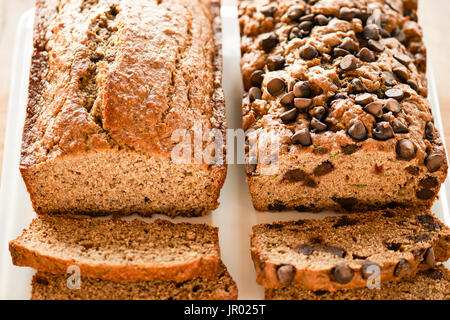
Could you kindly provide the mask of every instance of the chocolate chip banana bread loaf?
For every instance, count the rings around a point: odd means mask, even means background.
[[[316,0],[304,1],[284,0],[278,1],[257,0],[239,2],[243,80],[246,92],[243,101],[243,128],[257,133],[271,132],[279,137],[280,148],[277,174],[263,173],[269,164],[249,152],[247,169],[248,183],[255,208],[259,210],[277,210],[290,209],[318,211],[325,209],[354,211],[395,206],[431,206],[447,174],[448,163],[442,141],[434,126],[430,103],[427,99],[426,52],[422,39],[422,30],[417,21],[417,1],[413,0]]]
[[[34,269],[55,274],[65,274],[69,266],[77,266],[80,270],[81,276],[116,281],[167,280],[184,281],[199,277],[207,279],[216,279],[221,270],[221,262],[217,228],[206,225],[184,223],[176,224],[163,220],[158,220],[153,223],[146,223],[140,220],[126,221],[115,219],[99,219],[53,215],[42,215],[31,223],[30,227],[19,237],[11,242],[9,247],[14,265],[34,268]]]
[[[67,285],[67,276],[41,272],[36,273],[32,281],[32,300],[233,300],[237,299],[238,291],[236,284],[231,277],[224,266],[222,264],[220,274],[216,279],[208,280],[201,278],[197,278],[182,282],[164,281],[117,282],[106,280],[102,280],[85,277],[81,277],[80,285],[80,289],[69,289]]]
[[[361,288],[366,287],[370,275],[377,276],[375,268],[379,271],[380,282],[398,281],[415,275],[418,271],[434,267],[436,262],[444,262],[450,258],[450,229],[428,212],[418,208],[407,210],[391,209],[378,212],[369,212],[351,216],[329,217],[322,220],[314,219],[258,225],[254,227],[251,237],[251,252],[256,270],[258,283],[266,288],[279,288],[291,285],[315,291],[320,290],[334,291],[342,289]]]
[[[114,212],[122,214],[137,213],[148,215],[155,213],[191,216],[201,215],[218,206],[217,200],[226,175],[226,169],[220,154],[212,161],[186,159],[181,163],[174,162],[172,156],[183,137],[190,141],[193,127],[223,133],[226,127],[222,84],[221,32],[218,0],[184,0],[168,1],[146,0],[130,1],[108,0],[82,1],[38,0],[37,5],[27,113],[24,130],[20,168],[35,210],[40,214],[57,213],[83,213],[95,215]],[[206,138],[199,146],[206,150],[215,139]]]
[[[366,289],[344,290],[332,292],[320,291],[310,291],[300,288],[292,286],[279,289],[265,289],[265,299],[270,300],[446,300],[450,299],[450,273],[445,267],[441,266],[425,271],[419,272],[415,277],[399,282],[394,282],[383,284],[380,289]]]

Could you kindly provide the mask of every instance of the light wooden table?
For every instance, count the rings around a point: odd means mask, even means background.
[[[419,13],[421,23],[424,28],[425,38],[431,57],[431,63],[434,69],[445,130],[445,136],[447,143],[447,149],[450,149],[450,48],[450,0],[419,0],[420,4],[420,9]],[[11,74],[12,51],[16,32],[16,27],[20,17],[25,11],[34,5],[34,0],[0,0],[0,68],[1,72],[0,79],[0,165],[3,157],[4,135],[7,111],[9,83]],[[232,0],[223,0],[224,3],[234,1]]]

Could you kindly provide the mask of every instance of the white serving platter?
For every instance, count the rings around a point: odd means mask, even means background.
[[[20,268],[12,265],[7,243],[19,235],[35,216],[30,200],[18,169],[23,124],[25,116],[29,68],[32,49],[33,16],[35,11],[31,10],[24,14],[19,24],[15,47],[8,116],[0,194],[0,299],[30,299],[30,283],[34,270],[27,268]],[[226,182],[221,193],[219,208],[208,216],[199,218],[175,218],[173,222],[209,223],[220,228],[220,241],[223,260],[239,287],[239,299],[255,300],[263,298],[263,289],[255,283],[256,276],[250,254],[249,236],[252,226],[259,223],[307,218],[322,218],[333,213],[327,212],[318,214],[293,212],[273,213],[256,212],[251,203],[242,165],[230,165]],[[227,105],[227,116],[229,128],[241,128],[241,104],[242,90],[240,67],[240,43],[236,7],[225,5],[222,9],[224,36],[223,42],[224,58],[224,83]],[[450,226],[450,220],[448,200],[450,196],[450,187],[448,179],[441,189],[440,200],[435,203],[432,211],[444,222]],[[433,75],[429,72],[430,98],[437,128],[442,132],[442,123]],[[147,221],[158,218],[169,219],[164,216],[155,216]]]

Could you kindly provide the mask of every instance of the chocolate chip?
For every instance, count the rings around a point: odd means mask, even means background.
[[[293,88],[294,93],[297,98],[305,98],[310,96],[311,94],[311,87],[309,82],[307,81],[300,81],[295,84]]]
[[[357,51],[359,47],[358,43],[353,40],[352,38],[348,37],[346,37],[342,42],[339,47],[353,53]]]
[[[348,198],[339,198],[333,197],[332,199],[333,201],[338,203],[342,208],[350,212],[357,203],[357,199],[352,197]]]
[[[409,166],[404,169],[410,174],[414,176],[416,176],[420,173],[420,169],[418,167],[414,166]]]
[[[385,243],[386,248],[391,251],[400,251],[402,246],[402,244],[401,243],[397,243],[393,242],[391,243]]]
[[[280,100],[280,103],[286,106],[292,105],[292,104],[294,101],[294,97],[295,97],[293,92],[292,91],[283,95]]]
[[[269,17],[273,17],[273,16],[277,9],[276,6],[270,5],[269,5],[261,8],[261,12],[264,16]]]
[[[336,256],[340,258],[344,258],[346,255],[347,254],[345,250],[339,247],[333,246],[323,246],[321,249],[324,251]]]
[[[308,207],[301,205],[294,207],[295,210],[299,212],[305,212],[309,211],[310,207],[309,209]]]
[[[318,52],[316,48],[314,46],[310,45],[304,45],[300,50],[300,57],[306,60],[310,60],[318,56]]]
[[[257,167],[257,164],[251,163],[249,163],[245,165],[245,171],[247,175],[249,175],[256,171]]]
[[[366,91],[366,89],[363,82],[358,78],[356,78],[351,81],[352,89],[353,92],[362,92]]]
[[[407,68],[405,66],[401,65],[397,66],[396,66],[392,69],[394,73],[398,78],[404,82],[406,82],[407,81],[409,77],[409,73]]]
[[[353,139],[361,141],[366,139],[367,137],[367,130],[362,121],[360,120],[358,120],[349,128],[348,133]]]
[[[267,53],[268,53],[279,44],[279,40],[275,33],[271,33],[267,35],[265,35],[262,39],[261,48]]]
[[[333,225],[333,228],[337,228],[347,226],[352,226],[357,224],[359,222],[355,219],[351,219],[347,216],[341,216],[338,221]]]
[[[419,87],[416,81],[412,79],[408,79],[406,82],[410,87],[411,85],[411,88],[417,92],[418,92]]]
[[[388,122],[384,122],[377,123],[376,127],[374,128],[372,132],[373,136],[375,139],[384,141],[390,139],[394,137],[394,132],[391,126]]]
[[[392,98],[390,98],[386,100],[384,106],[385,109],[395,114],[400,112],[401,110],[401,109],[400,105],[398,101]]]
[[[356,17],[356,11],[352,9],[347,7],[344,7],[340,9],[339,15],[339,19],[350,21],[351,20]]]
[[[342,100],[348,99],[348,98],[347,94],[343,92],[340,92],[336,94],[332,97],[333,100],[337,100],[344,99]]]
[[[330,19],[324,15],[320,14],[316,16],[315,16],[314,20],[318,25],[323,26],[327,25],[329,23]]]
[[[372,51],[367,48],[364,47],[359,51],[358,56],[362,61],[367,62],[372,62],[376,61],[376,59],[375,55]]]
[[[256,70],[251,74],[250,79],[250,81],[252,85],[252,86],[259,87],[260,87],[263,81],[264,71],[262,70]]]
[[[383,73],[382,71],[382,75],[384,75],[385,79],[385,85],[388,86],[393,86],[397,84],[396,80],[394,76],[391,72],[384,71]]]
[[[428,200],[433,199],[436,195],[434,191],[427,189],[421,189],[417,191],[416,192],[416,197],[419,199],[424,200]]]
[[[351,55],[348,55],[344,57],[340,63],[340,68],[345,71],[351,71],[356,69],[357,67],[357,59],[355,56]]]
[[[261,90],[257,87],[251,87],[249,91],[249,97],[250,101],[252,101],[256,100],[261,99],[262,95],[262,94]]]
[[[334,169],[334,165],[329,161],[325,161],[316,167],[313,172],[315,176],[319,177],[322,176],[323,176],[333,171]]]
[[[294,280],[296,271],[294,266],[292,265],[282,265],[278,267],[277,271],[277,275],[279,282],[283,285],[288,285]]]
[[[286,206],[280,201],[276,200],[273,204],[269,204],[268,207],[269,210],[272,211],[282,211],[286,209]]]
[[[426,270],[425,273],[430,279],[437,280],[441,280],[443,278],[443,274],[442,274],[441,270],[435,269],[428,269],[430,270]]]
[[[316,131],[325,131],[327,129],[327,125],[322,122],[319,120],[315,118],[312,118],[311,123],[311,128],[312,128]]]
[[[429,172],[434,172],[438,170],[444,165],[445,161],[445,155],[441,153],[430,153],[425,160],[425,164]]]
[[[315,118],[321,121],[323,121],[326,117],[327,110],[322,106],[317,106],[313,108],[309,111],[309,113],[310,115]]]
[[[341,147],[342,150],[345,155],[349,155],[353,154],[359,150],[361,148],[357,145],[355,144],[350,144]]]
[[[267,60],[267,66],[269,71],[273,71],[278,70],[283,68],[285,64],[285,59],[283,56],[279,55],[272,55],[274,56],[270,56]]]
[[[291,182],[297,182],[304,181],[307,179],[308,175],[304,170],[300,169],[294,169],[287,171],[284,176],[283,179],[288,181]]]
[[[369,113],[378,118],[382,117],[383,113],[383,105],[381,101],[375,101],[371,103],[370,103],[364,107],[364,110]]]
[[[393,33],[393,35],[400,43],[404,43],[406,41],[406,37],[405,33],[401,30],[400,29],[396,29]]]
[[[377,25],[373,24],[369,24],[364,27],[363,32],[362,34],[364,39],[369,40],[379,40],[380,38],[380,33]]]
[[[282,92],[284,91],[286,86],[284,81],[282,79],[278,78],[272,78],[267,84],[267,89],[270,95],[275,96],[279,95]]]
[[[302,15],[304,16],[300,17],[299,21],[301,22],[306,21],[314,21],[314,19],[315,15],[313,14],[308,14],[306,15]]]
[[[299,7],[290,7],[287,13],[288,18],[294,21],[298,19],[298,18],[304,14],[304,10]]]
[[[300,244],[302,245],[298,245],[295,249],[297,252],[302,254],[306,256],[309,256],[313,254],[313,253],[318,250],[313,246],[308,244]]]
[[[346,284],[350,282],[353,278],[354,274],[354,271],[346,264],[340,264],[333,269],[333,274],[336,281],[341,284]]]
[[[299,144],[304,146],[308,146],[312,144],[311,136],[309,130],[308,130],[305,128],[298,131],[292,136],[291,140],[293,144]]]
[[[295,107],[300,111],[298,112],[306,112],[311,105],[312,103],[312,99],[306,98],[296,98],[294,99],[294,103]]]
[[[407,133],[409,132],[408,127],[402,122],[398,119],[394,119],[391,123],[392,128],[394,131],[394,133],[402,134]]]
[[[416,243],[421,242],[425,242],[430,240],[431,239],[430,235],[425,233],[420,233],[422,234],[415,235],[414,238],[414,242]]]
[[[313,23],[310,21],[304,21],[300,23],[298,27],[300,28],[298,29],[309,32],[311,31],[313,27]]]
[[[344,49],[337,47],[333,49],[333,54],[335,58],[339,57],[343,57],[349,55],[350,53],[350,52]]]
[[[398,100],[396,101],[401,101],[404,97],[404,92],[402,90],[398,89],[390,89],[385,92],[385,96],[388,98],[392,98]]]
[[[434,267],[436,263],[435,255],[433,247],[430,247],[426,252],[424,258],[424,262],[430,267]]]
[[[402,278],[405,277],[410,276],[412,273],[412,269],[408,261],[404,259],[401,259],[395,268],[394,272],[394,276]]]
[[[439,186],[439,182],[436,177],[430,176],[426,177],[428,178],[421,179],[419,183],[419,187],[429,189],[436,188]]]
[[[404,65],[407,66],[412,62],[412,58],[407,55],[400,53],[395,53],[394,56],[394,58]]]
[[[383,52],[385,50],[385,46],[381,43],[379,41],[373,40],[369,40],[368,43],[368,48],[369,48],[377,52]]]
[[[416,149],[414,144],[408,139],[403,139],[399,141],[398,141],[396,145],[396,152],[399,158],[403,160],[407,160],[408,161],[414,158],[416,154]]]
[[[299,28],[297,27],[293,27],[290,32],[289,35],[289,40],[292,40],[297,38],[301,38],[302,36],[302,35]]]
[[[295,121],[298,112],[296,108],[293,108],[281,114],[280,117],[283,122],[288,123],[294,121]]]
[[[437,229],[441,230],[441,226],[436,221],[433,216],[432,216],[428,214],[424,214],[416,217],[416,219],[420,225],[422,225],[423,228],[429,232],[432,232],[436,230]]]
[[[372,94],[366,93],[364,93],[357,96],[356,95],[355,102],[358,104],[363,105],[363,106],[368,104],[374,101],[374,97]]]
[[[361,272],[364,279],[368,279],[371,276],[376,272],[373,267],[377,267],[381,272],[380,266],[376,263],[368,261],[364,261],[361,265]]]

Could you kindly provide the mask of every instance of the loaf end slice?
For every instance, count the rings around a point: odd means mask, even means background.
[[[450,229],[425,209],[416,208],[407,210],[393,209],[364,213],[357,215],[328,217],[323,220],[302,220],[254,226],[251,236],[251,251],[257,275],[257,283],[267,288],[279,288],[291,285],[315,291],[320,290],[334,291],[342,289],[365,288],[369,278],[378,266],[380,282],[398,281],[413,276],[419,271],[434,267],[436,262],[443,262],[450,258]]]
[[[81,276],[117,281],[162,280],[184,281],[197,277],[214,279],[220,271],[220,253],[217,228],[206,225],[182,223],[176,224],[163,220],[158,220],[153,223],[147,223],[140,220],[126,221],[115,219],[99,219],[50,215],[34,219],[28,230],[24,230],[23,234],[9,244],[13,265],[28,267],[55,274],[65,274],[70,266],[80,267]]]
[[[435,268],[420,272],[413,278],[398,282],[385,283],[381,285],[380,289],[367,289],[369,288],[350,290],[342,290],[333,292],[319,291],[311,291],[293,286],[289,286],[281,289],[265,289],[265,299],[268,300],[450,300],[450,273],[443,265]]]
[[[217,278],[209,280],[198,278],[181,282],[169,281],[157,281],[117,282],[106,280],[102,280],[85,277],[80,278],[80,289],[69,289],[67,284],[68,276],[64,275],[56,275],[44,272],[37,272],[34,276],[32,282],[32,300],[235,300],[238,296],[238,290],[236,284],[224,266],[222,264],[220,272]]]

